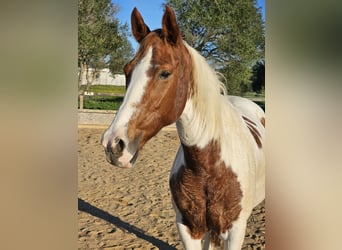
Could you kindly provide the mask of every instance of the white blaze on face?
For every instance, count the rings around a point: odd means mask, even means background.
[[[134,113],[136,109],[136,105],[140,102],[145,90],[147,84],[149,80],[147,73],[148,69],[150,68],[152,56],[152,46],[148,51],[146,55],[136,66],[132,73],[130,83],[128,88],[123,102],[113,121],[110,126],[103,135],[102,142],[102,146],[106,147],[109,140],[113,139],[115,137],[119,137],[127,143],[128,143],[127,133],[127,129],[128,123],[131,117]]]

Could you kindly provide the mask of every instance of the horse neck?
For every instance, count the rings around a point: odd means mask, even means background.
[[[192,146],[196,145],[202,148],[206,146],[211,139],[216,139],[215,131],[216,129],[215,127],[219,125],[220,122],[216,119],[210,124],[207,120],[203,119],[203,114],[196,110],[196,106],[193,101],[194,100],[189,99],[186,104],[183,112],[180,118],[176,123],[177,128],[180,139],[182,144],[188,146]]]
[[[236,161],[233,155],[240,155],[238,151],[242,148],[240,135],[244,133],[241,118],[228,100],[225,89],[215,73],[210,67],[203,57],[191,47],[185,44],[192,58],[193,69],[191,78],[193,82],[189,84],[190,90],[188,98],[183,111],[176,123],[178,134],[182,144],[183,150],[186,147],[196,148],[200,151],[200,155],[209,155],[215,153],[209,148],[217,148],[216,152],[225,152],[224,154],[216,155],[218,159],[223,160],[226,166],[230,165]],[[192,154],[191,157],[197,158],[196,154]],[[220,94],[224,91],[224,95]]]
[[[217,110],[208,108],[206,110],[206,114],[201,113],[192,99],[189,99],[181,116],[176,123],[178,133],[183,151],[186,167],[193,166],[197,171],[201,171],[211,166],[202,163],[211,163],[212,169],[213,170],[223,162],[225,166],[231,166],[234,168],[238,166],[237,162],[241,160],[236,157],[242,154],[241,149],[243,149],[248,140],[241,140],[240,135],[244,136],[244,127],[241,123],[241,118],[229,102],[227,96],[221,96],[218,98],[220,105],[216,106]],[[211,104],[204,104],[209,107]]]
[[[223,128],[229,124],[234,124],[234,122],[227,120],[234,119],[234,112],[235,112],[228,101],[227,96],[221,94],[222,90],[225,94],[225,89],[223,85],[219,80],[215,71],[212,70],[204,58],[195,50],[185,43],[185,44],[192,58],[193,70],[192,68],[193,81],[190,85],[191,91],[182,114],[178,121],[176,123],[180,139],[183,145],[187,145],[189,146],[196,145],[203,149],[210,141],[219,141],[222,134],[227,128]]]

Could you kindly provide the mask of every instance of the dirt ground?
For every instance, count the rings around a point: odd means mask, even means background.
[[[171,204],[168,178],[171,167],[179,145],[176,130],[172,129],[163,130],[148,142],[140,153],[135,165],[132,169],[122,169],[114,167],[106,162],[104,152],[100,143],[101,135],[106,128],[78,128],[78,231],[78,249],[183,249],[177,231],[175,223],[175,214]],[[255,208],[249,221],[243,249],[265,249],[265,211],[264,202]]]

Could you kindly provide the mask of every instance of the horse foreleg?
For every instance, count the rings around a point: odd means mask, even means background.
[[[190,234],[188,227],[182,223],[182,219],[181,215],[177,212],[176,217],[176,222],[179,235],[182,242],[185,250],[195,250],[202,249],[201,243],[201,239],[193,239]]]
[[[246,229],[247,221],[244,217],[240,218],[235,222],[234,222],[232,227],[229,231],[228,237],[224,240],[224,249],[227,250],[241,250],[244,240]]]

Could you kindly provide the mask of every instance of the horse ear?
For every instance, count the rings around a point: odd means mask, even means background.
[[[164,14],[162,20],[162,30],[163,34],[167,41],[174,45],[175,45],[181,42],[182,40],[179,28],[177,23],[175,14],[173,10],[170,6],[166,5],[165,13]]]
[[[149,28],[145,23],[141,15],[137,9],[136,7],[135,7],[132,12],[131,17],[131,22],[132,32],[134,37],[139,44],[150,32],[150,30]]]

